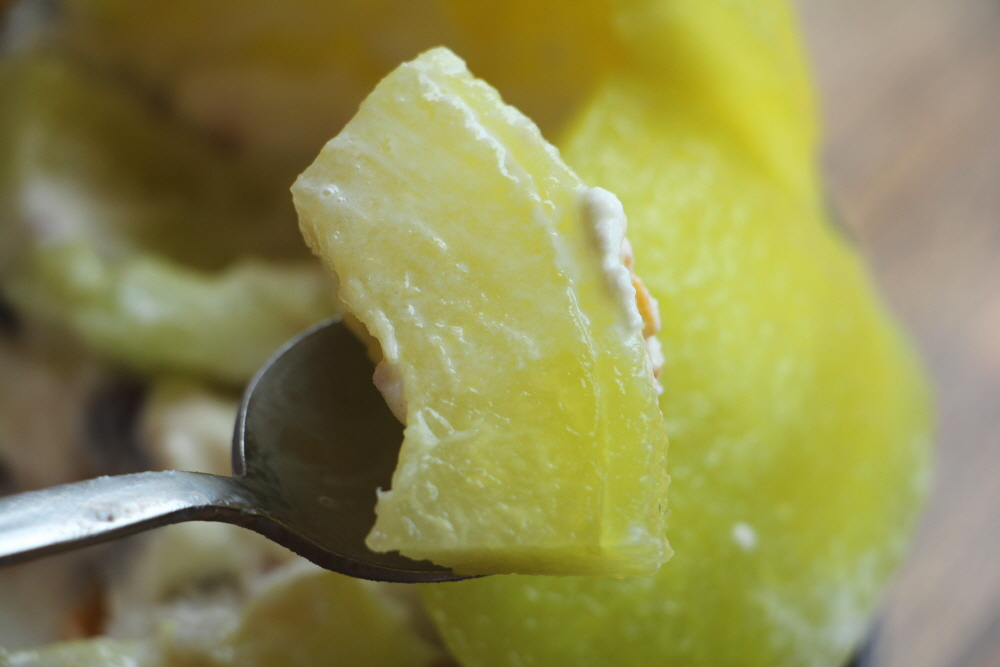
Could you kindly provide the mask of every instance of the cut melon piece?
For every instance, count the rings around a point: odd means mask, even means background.
[[[391,490],[380,492],[368,547],[433,561],[462,573],[504,573],[621,576],[653,573],[671,554],[664,536],[666,431],[658,405],[653,365],[644,335],[655,328],[654,305],[634,278],[620,203],[609,192],[585,186],[523,114],[503,103],[495,89],[472,77],[459,57],[439,47],[398,68],[378,85],[343,132],[330,142],[292,188],[305,240],[339,276],[341,301],[381,344],[384,356],[374,377],[407,428]]]

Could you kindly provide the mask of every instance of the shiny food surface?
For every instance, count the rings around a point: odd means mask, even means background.
[[[339,277],[339,298],[382,344],[382,368],[401,382],[407,428],[391,489],[381,492],[369,547],[428,559],[467,574],[522,573],[620,577],[655,572],[670,554],[665,538],[667,440],[634,289],[622,260],[622,235],[615,250],[631,303],[609,284],[593,223],[580,209],[587,189],[525,115],[503,103],[495,89],[469,72],[462,60],[446,48],[435,48],[396,69],[379,84],[341,134],[332,139],[292,188],[306,240]]]

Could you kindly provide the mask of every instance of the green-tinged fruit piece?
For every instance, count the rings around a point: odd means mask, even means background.
[[[95,351],[136,370],[195,374],[234,384],[244,383],[278,346],[307,326],[335,312],[334,294],[318,265],[288,250],[274,226],[272,203],[258,193],[254,179],[178,129],[161,121],[133,97],[52,57],[21,55],[0,60],[0,239],[0,283],[3,295],[24,316],[68,329]]]

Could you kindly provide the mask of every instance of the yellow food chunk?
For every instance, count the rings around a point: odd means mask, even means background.
[[[393,597],[397,590],[384,584],[358,580],[302,564],[282,570],[246,608],[237,628],[224,644],[228,650],[219,651],[229,659],[211,664],[221,667],[309,667],[319,665],[349,665],[353,667],[423,667],[433,664],[440,658],[437,650],[415,632],[403,596]]]
[[[435,49],[398,68],[378,85],[343,132],[330,142],[293,188],[304,236],[340,278],[339,298],[379,341],[385,356],[375,377],[389,401],[405,418],[407,428],[391,490],[380,493],[376,523],[367,541],[371,548],[434,561],[464,573],[537,573],[621,576],[654,572],[671,553],[664,537],[666,435],[643,331],[656,328],[637,308],[621,206],[611,193],[584,185],[524,115],[503,103],[495,90],[470,75],[462,61],[446,49]]]

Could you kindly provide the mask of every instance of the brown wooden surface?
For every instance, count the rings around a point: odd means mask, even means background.
[[[798,0],[816,68],[827,129],[826,167],[831,191],[848,225],[855,231],[870,260],[888,303],[907,327],[926,360],[937,389],[939,430],[935,487],[911,555],[886,602],[875,660],[878,667],[1000,667],[1000,1],[988,0]]]

